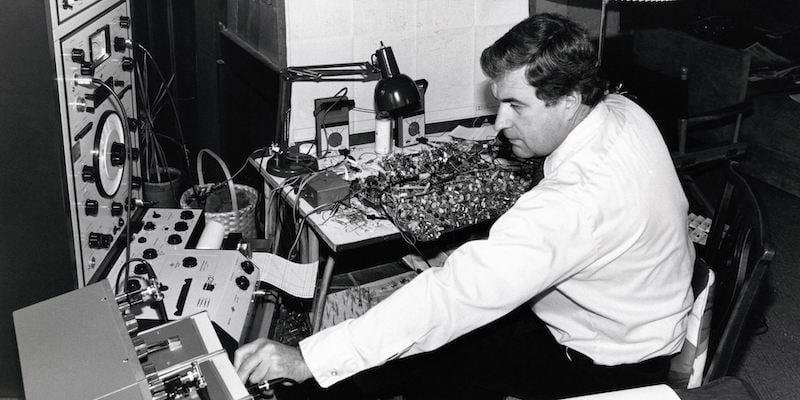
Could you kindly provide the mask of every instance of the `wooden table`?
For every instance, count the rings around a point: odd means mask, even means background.
[[[264,179],[264,192],[268,200],[271,191],[280,187],[280,198],[299,212],[300,217],[306,219],[299,234],[300,254],[301,262],[307,263],[319,259],[319,246],[321,241],[331,250],[325,264],[319,286],[318,293],[315,297],[312,309],[313,320],[312,327],[315,333],[321,325],[323,312],[337,253],[397,239],[401,237],[398,229],[388,220],[382,219],[370,220],[369,226],[359,229],[337,222],[331,211],[318,211],[304,199],[299,198],[293,187],[284,185],[286,179],[269,174],[266,168],[269,157],[251,158],[250,163],[257,168]],[[351,155],[357,159],[363,155],[370,154],[373,144],[351,147]],[[266,200],[265,205],[265,231],[269,229],[270,221],[280,219],[272,217],[276,211]],[[276,244],[279,240],[281,227],[273,223]]]

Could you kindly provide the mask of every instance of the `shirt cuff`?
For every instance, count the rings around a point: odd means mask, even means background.
[[[299,346],[304,359],[313,376],[321,387],[326,388],[365,369],[363,362],[356,357],[358,353],[353,346],[347,327],[351,321],[346,321],[319,332],[301,341]]]

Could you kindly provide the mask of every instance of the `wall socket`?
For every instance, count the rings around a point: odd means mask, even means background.
[[[314,100],[315,131],[316,129],[315,141],[317,152],[317,158],[322,158],[328,155],[332,152],[338,154],[337,150],[346,149],[350,146],[349,138],[350,134],[349,121],[349,112],[355,103],[346,96],[337,96],[335,97],[319,98]]]

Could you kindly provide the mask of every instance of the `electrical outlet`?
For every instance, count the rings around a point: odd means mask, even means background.
[[[350,133],[349,124],[349,112],[353,105],[353,100],[348,100],[347,96],[339,96],[335,97],[321,98],[314,100],[315,106],[314,110],[316,134],[315,141],[317,152],[317,157],[322,158],[337,150],[350,148],[349,137]]]

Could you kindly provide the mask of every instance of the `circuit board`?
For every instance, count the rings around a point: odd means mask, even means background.
[[[497,218],[510,208],[522,194],[529,190],[542,179],[542,164],[539,160],[511,163],[499,161],[489,147],[471,142],[440,143],[416,153],[400,153],[389,155],[379,163],[383,172],[358,180],[354,192],[361,201],[386,214],[403,233],[409,234],[417,241],[435,240],[445,233]]]

